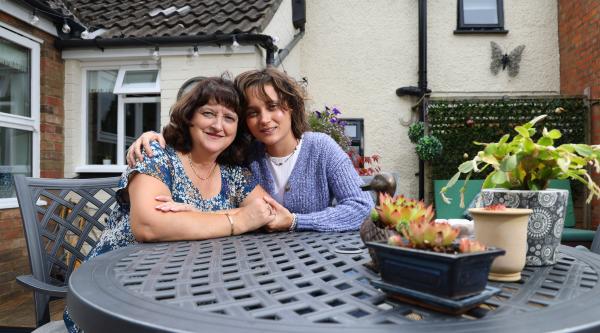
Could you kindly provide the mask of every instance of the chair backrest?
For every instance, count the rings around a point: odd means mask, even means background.
[[[95,245],[106,224],[106,220],[116,205],[116,188],[120,177],[89,179],[41,179],[15,175],[15,185],[21,213],[32,273],[33,277],[41,281],[55,285],[65,285],[71,273]]]

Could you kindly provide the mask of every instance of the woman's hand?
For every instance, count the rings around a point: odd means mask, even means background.
[[[174,202],[171,197],[167,196],[160,195],[155,197],[156,201],[162,202],[156,206],[155,205],[155,209],[164,212],[182,212],[189,211],[196,212],[200,212],[202,211],[189,204]]]
[[[273,221],[265,225],[264,229],[268,232],[285,231],[289,231],[292,224],[293,218],[292,214],[283,206],[275,200],[269,196],[265,196],[264,200],[271,206],[273,207],[276,216]]]
[[[258,229],[269,223],[273,222],[276,217],[275,209],[263,198],[255,198],[246,205],[240,208],[235,212],[230,214],[234,221],[234,226],[235,234],[241,234]]]
[[[142,161],[143,157],[141,149],[142,147],[149,157],[153,156],[152,150],[150,144],[153,141],[158,141],[161,147],[164,148],[166,144],[164,138],[161,134],[151,131],[149,131],[142,134],[129,148],[127,154],[127,162],[130,167],[134,167],[136,160]]]

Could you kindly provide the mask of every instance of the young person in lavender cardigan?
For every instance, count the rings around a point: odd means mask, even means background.
[[[296,81],[283,72],[273,69],[247,71],[236,77],[235,83],[245,100],[243,107],[246,128],[254,139],[254,146],[248,160],[249,165],[258,182],[273,198],[264,199],[275,209],[276,219],[263,227],[268,231],[337,231],[358,230],[362,222],[368,215],[374,204],[370,195],[359,188],[362,183],[349,158],[334,140],[322,133],[309,132],[304,105],[305,96]],[[161,135],[153,132],[146,132],[128,150],[128,164],[134,164],[136,158],[142,158],[141,148],[148,152],[151,141],[158,140],[162,146],[164,141]],[[161,199],[175,211],[185,210],[186,208],[166,197]],[[333,198],[337,204],[332,205]]]

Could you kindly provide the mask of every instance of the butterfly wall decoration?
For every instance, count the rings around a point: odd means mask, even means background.
[[[492,61],[490,65],[490,69],[493,74],[496,75],[499,73],[500,69],[504,70],[504,69],[508,68],[508,75],[511,77],[515,77],[519,72],[520,66],[519,64],[522,58],[522,54],[524,49],[525,49],[525,45],[519,45],[509,53],[504,53],[498,44],[492,41],[491,43],[492,55],[491,54]]]

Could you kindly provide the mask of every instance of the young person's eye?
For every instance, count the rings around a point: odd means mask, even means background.
[[[254,110],[248,110],[246,113],[246,117],[255,117],[259,114]]]
[[[268,109],[272,111],[273,110],[275,110],[278,106],[278,104],[276,103],[271,103],[268,105]]]

